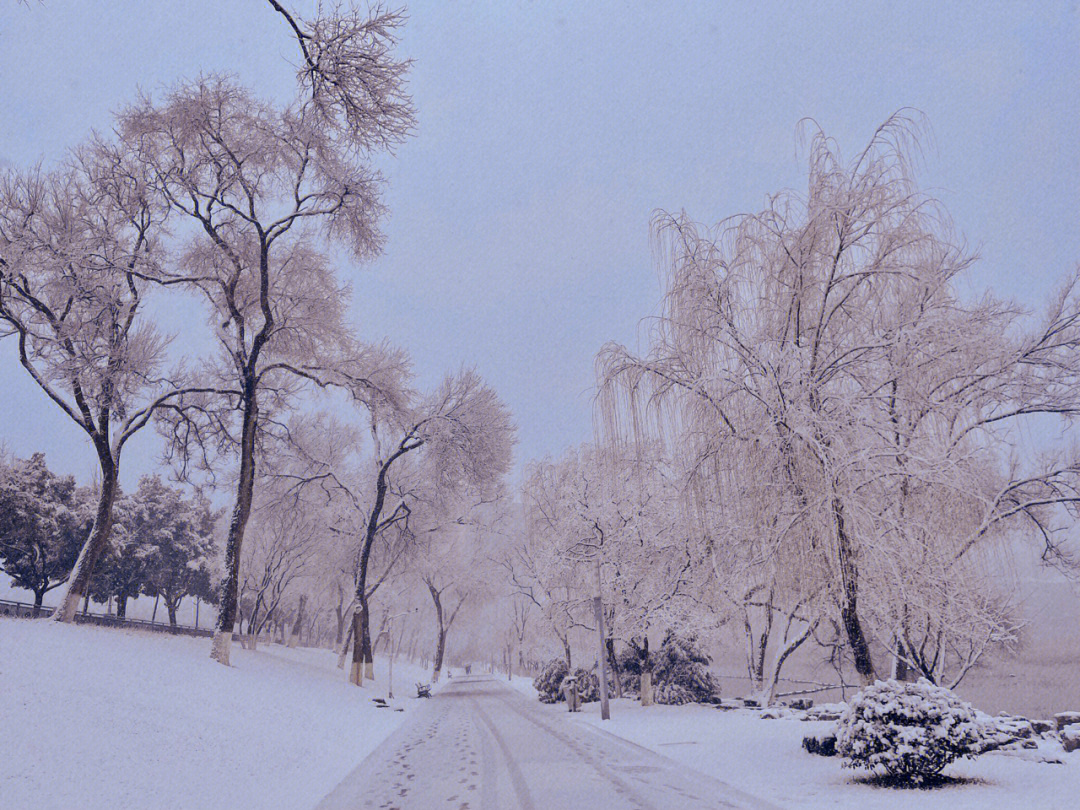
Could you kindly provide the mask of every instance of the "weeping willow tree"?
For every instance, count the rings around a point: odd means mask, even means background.
[[[876,676],[873,635],[894,637],[909,654],[912,627],[904,627],[904,610],[877,611],[884,589],[866,590],[885,553],[937,561],[926,588],[969,562],[971,550],[1008,536],[1010,531],[1031,528],[1044,545],[1044,557],[1064,559],[1058,532],[1070,525],[1078,500],[1078,464],[1068,453],[1031,458],[1024,465],[1006,463],[1018,445],[1014,428],[1020,420],[1045,413],[1076,415],[1080,361],[1075,278],[1050,303],[1042,319],[1031,319],[1014,305],[988,297],[964,301],[955,287],[975,259],[956,235],[944,207],[917,188],[918,122],[900,112],[880,126],[864,150],[845,162],[836,143],[812,127],[806,192],[784,191],[770,198],[764,211],[701,227],[684,215],[657,214],[653,222],[655,254],[667,290],[643,355],[607,344],[597,358],[600,427],[614,437],[660,436],[688,463],[690,482],[685,495],[695,502],[711,544],[744,544],[767,535],[765,559],[782,560],[784,567],[799,571],[818,603],[837,620],[859,677],[871,682]],[[870,628],[867,609],[894,617],[895,627]],[[933,508],[942,498],[957,506],[947,511]]]

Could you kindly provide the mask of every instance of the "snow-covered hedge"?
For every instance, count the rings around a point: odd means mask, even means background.
[[[980,751],[984,730],[974,708],[949,690],[922,679],[915,683],[904,683],[893,680],[879,681],[856,695],[841,716],[837,728],[837,752],[846,759],[845,766],[872,769],[880,767],[891,776],[918,783],[939,774],[946,765],[960,757],[973,756]]]
[[[564,658],[555,658],[548,662],[541,674],[534,680],[533,685],[537,691],[540,701],[546,703],[554,703],[565,700],[561,690],[563,680],[569,673],[569,669]]]

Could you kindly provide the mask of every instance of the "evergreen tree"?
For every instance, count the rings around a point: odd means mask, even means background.
[[[697,638],[694,634],[682,635],[669,629],[661,646],[654,669],[656,703],[677,705],[692,702],[705,702],[717,696],[720,690],[708,669],[710,659],[698,646]]]
[[[35,617],[47,592],[66,582],[87,532],[87,511],[84,507],[85,491],[77,490],[73,476],[59,477],[47,469],[44,454],[38,453],[25,460],[15,460],[10,466],[0,466],[0,565],[16,587],[28,589],[34,593]]]
[[[216,595],[212,574],[216,550],[213,534],[218,515],[204,498],[187,499],[179,489],[165,485],[157,475],[141,479],[136,499],[138,506],[133,527],[140,537],[141,551],[145,565],[142,592],[149,596],[160,596],[165,604],[171,625],[176,626],[176,613],[182,598],[192,595],[212,604]]]

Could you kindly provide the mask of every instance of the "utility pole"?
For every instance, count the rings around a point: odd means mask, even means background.
[[[587,539],[575,543],[565,554],[579,562],[595,561],[596,583],[596,594],[593,599],[595,615],[598,630],[599,646],[598,662],[599,666],[599,687],[601,707],[601,720],[610,720],[610,713],[607,678],[607,647],[603,616],[601,566],[601,548],[603,541],[603,534],[597,526],[598,538],[595,542]]]
[[[597,594],[594,598],[594,603],[599,639],[599,685],[601,708],[601,719],[606,720],[610,719],[607,673],[607,649],[605,633],[602,601],[600,560],[599,549],[595,555],[596,565]]]

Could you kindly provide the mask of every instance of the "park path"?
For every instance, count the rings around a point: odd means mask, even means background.
[[[699,810],[721,808],[766,808],[772,806],[667,758],[533,702],[501,682],[490,678],[461,678],[446,686],[366,759],[319,804],[317,810],[534,810]]]

